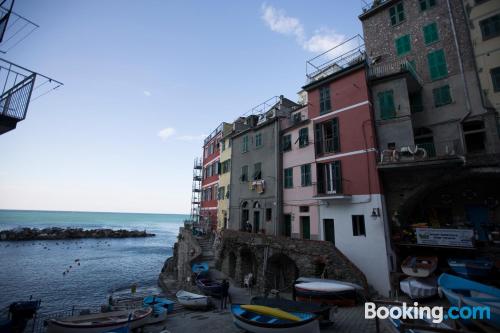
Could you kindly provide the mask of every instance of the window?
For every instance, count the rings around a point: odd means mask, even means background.
[[[253,180],[258,180],[262,179],[261,164],[260,162],[254,164],[254,169]]]
[[[410,109],[411,113],[413,113],[422,112],[424,109],[421,90],[420,92],[419,90],[418,92],[414,93],[409,96],[410,105]]]
[[[284,170],[284,187],[287,188],[293,188],[293,168],[288,168]]]
[[[408,53],[411,49],[410,37],[409,35],[405,35],[400,37],[395,40],[396,51],[398,56],[400,56]]]
[[[500,90],[500,67],[492,68],[490,72],[493,86],[494,93],[495,92],[499,92]]]
[[[310,186],[311,184],[311,164],[304,164],[306,165],[301,165],[301,186]]]
[[[500,14],[497,14],[481,21],[479,23],[481,29],[483,40],[485,40],[498,36],[500,36]]]
[[[231,160],[229,159],[224,161],[223,161],[221,165],[221,170],[222,174],[226,173],[230,171],[230,164]]]
[[[221,186],[220,188],[219,186],[218,193],[218,200],[222,200],[225,199],[225,187]]]
[[[225,139],[221,140],[220,145],[221,143],[221,151],[225,151],[226,146],[225,145],[225,140],[223,140]]]
[[[242,166],[241,170],[241,174],[240,179],[243,183],[244,182],[248,181],[248,166],[244,165],[246,166]]]
[[[284,217],[284,222],[283,235],[286,237],[291,237],[291,215],[289,214],[285,214]]]
[[[352,215],[352,222],[353,236],[366,236],[365,227],[364,215]]]
[[[305,213],[309,212],[309,206],[299,206],[299,210],[301,213]]]
[[[424,39],[425,44],[429,44],[439,40],[438,30],[437,25],[436,23],[432,23],[423,27],[423,31]]]
[[[271,221],[272,219],[272,208],[266,208],[265,214],[266,218],[266,221]]]
[[[424,11],[433,7],[436,5],[436,1],[438,0],[419,0],[420,4],[420,8],[423,12]]]
[[[320,114],[323,114],[331,111],[330,91],[329,86],[326,86],[319,89],[320,99]]]
[[[230,148],[232,143],[232,140],[231,139],[227,139],[228,142],[227,147]]]
[[[215,174],[216,174],[220,175],[221,173],[221,165],[220,161],[214,163],[215,170]]]
[[[298,123],[302,120],[301,115],[301,113],[299,112],[294,114],[293,113],[292,122],[293,124],[297,124]]]
[[[212,165],[208,165],[206,169],[206,176],[207,178],[212,176]]]
[[[300,220],[301,228],[302,239],[310,239],[310,217],[308,216],[300,216]]]
[[[318,188],[318,193],[325,194],[337,194],[342,193],[342,182],[341,161],[332,161],[334,162],[323,164],[317,164],[318,180],[317,184]]]
[[[286,151],[290,151],[292,147],[291,142],[291,136],[290,134],[288,135],[283,136],[283,151],[286,152]]]
[[[434,104],[436,108],[437,107],[443,106],[451,103],[452,101],[449,84],[444,86],[433,89]]]
[[[339,126],[339,122],[338,118],[334,118],[330,120],[316,125],[315,124],[316,142],[316,154],[320,155],[324,153],[335,153],[340,152],[340,141]]]
[[[308,137],[308,128],[303,128],[299,130],[299,147],[302,148],[308,145],[309,144]]]
[[[390,19],[393,26],[398,24],[405,20],[405,16],[403,4],[402,1],[389,9]]]
[[[484,122],[480,120],[472,121],[463,123],[462,125],[465,141],[467,153],[471,153],[482,152],[485,150],[485,129]]]
[[[380,116],[383,120],[395,118],[396,116],[396,110],[394,102],[393,94],[393,90],[389,90],[387,91],[379,92],[377,96],[378,96],[378,99],[380,111]]]
[[[260,133],[255,135],[255,145],[257,148],[262,146],[262,134]]]
[[[248,135],[245,135],[242,140],[242,153],[244,153],[248,152]]]
[[[214,148],[213,142],[212,145],[211,143],[208,147],[208,155],[209,155],[213,154]]]
[[[428,63],[430,75],[431,80],[436,80],[447,76],[448,72],[447,67],[444,51],[442,50],[437,50],[432,52],[428,53]]]

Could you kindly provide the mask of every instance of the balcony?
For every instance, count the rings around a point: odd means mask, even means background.
[[[307,85],[337,72],[339,72],[352,66],[360,63],[365,60],[365,50],[363,38],[359,35],[355,35],[354,37],[346,40],[332,48],[307,61],[306,64],[306,69]]]
[[[44,95],[61,86],[62,83],[32,71],[0,58],[0,83],[3,90],[0,96],[0,135],[16,128],[17,123],[25,119],[30,102],[35,100]]]
[[[369,80],[385,79],[400,76],[406,77],[409,91],[414,92],[420,90],[423,84],[423,80],[422,79],[417,72],[413,64],[406,60],[402,59],[394,62],[377,64],[369,64],[368,75]]]
[[[446,140],[448,141],[401,144],[392,149],[385,149],[380,154],[378,166],[379,169],[388,169],[406,167],[433,166],[437,166],[445,164],[464,164],[463,160],[464,150],[462,145],[459,140]]]
[[[320,141],[316,142],[316,155],[318,156],[322,156],[326,154],[331,154],[339,152],[338,144],[337,140],[332,139],[334,138],[330,138],[328,139],[324,139]]]
[[[35,23],[13,11],[14,0],[2,0],[0,3],[0,53],[5,54],[24,40],[36,30],[40,27]]]

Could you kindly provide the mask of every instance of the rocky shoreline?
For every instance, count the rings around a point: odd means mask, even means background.
[[[53,227],[51,228],[46,228],[42,229],[34,228],[20,228],[0,231],[0,241],[13,241],[36,240],[52,240],[73,239],[96,238],[128,238],[153,237],[156,235],[145,231],[118,229],[120,230],[106,229],[91,229],[85,230],[81,228],[63,228]]]

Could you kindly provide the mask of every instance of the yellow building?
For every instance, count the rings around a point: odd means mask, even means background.
[[[468,24],[475,56],[478,74],[481,86],[481,90],[485,107],[497,109],[497,118],[500,114],[500,1],[496,0],[463,0],[465,11],[468,15]]]
[[[229,215],[229,201],[230,183],[231,161],[231,139],[230,137],[233,132],[232,126],[228,126],[224,128],[222,140],[220,142],[220,165],[219,172],[220,172],[217,197],[218,201],[217,222],[217,230],[221,230],[227,227]]]

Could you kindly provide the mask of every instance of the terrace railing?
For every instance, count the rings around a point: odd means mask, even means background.
[[[449,140],[437,142],[416,143],[404,144],[399,145],[394,149],[389,149],[383,150],[380,154],[380,158],[379,163],[382,164],[403,163],[419,161],[444,159],[454,157],[458,157],[464,154],[464,150],[460,140]]]
[[[39,26],[35,23],[13,11],[14,0],[0,0],[0,53],[6,53],[24,40],[36,30]]]
[[[373,79],[380,78],[395,74],[407,72],[421,85],[424,83],[422,79],[417,72],[414,67],[409,61],[402,59],[394,62],[379,64],[370,64],[368,71],[368,78]]]

